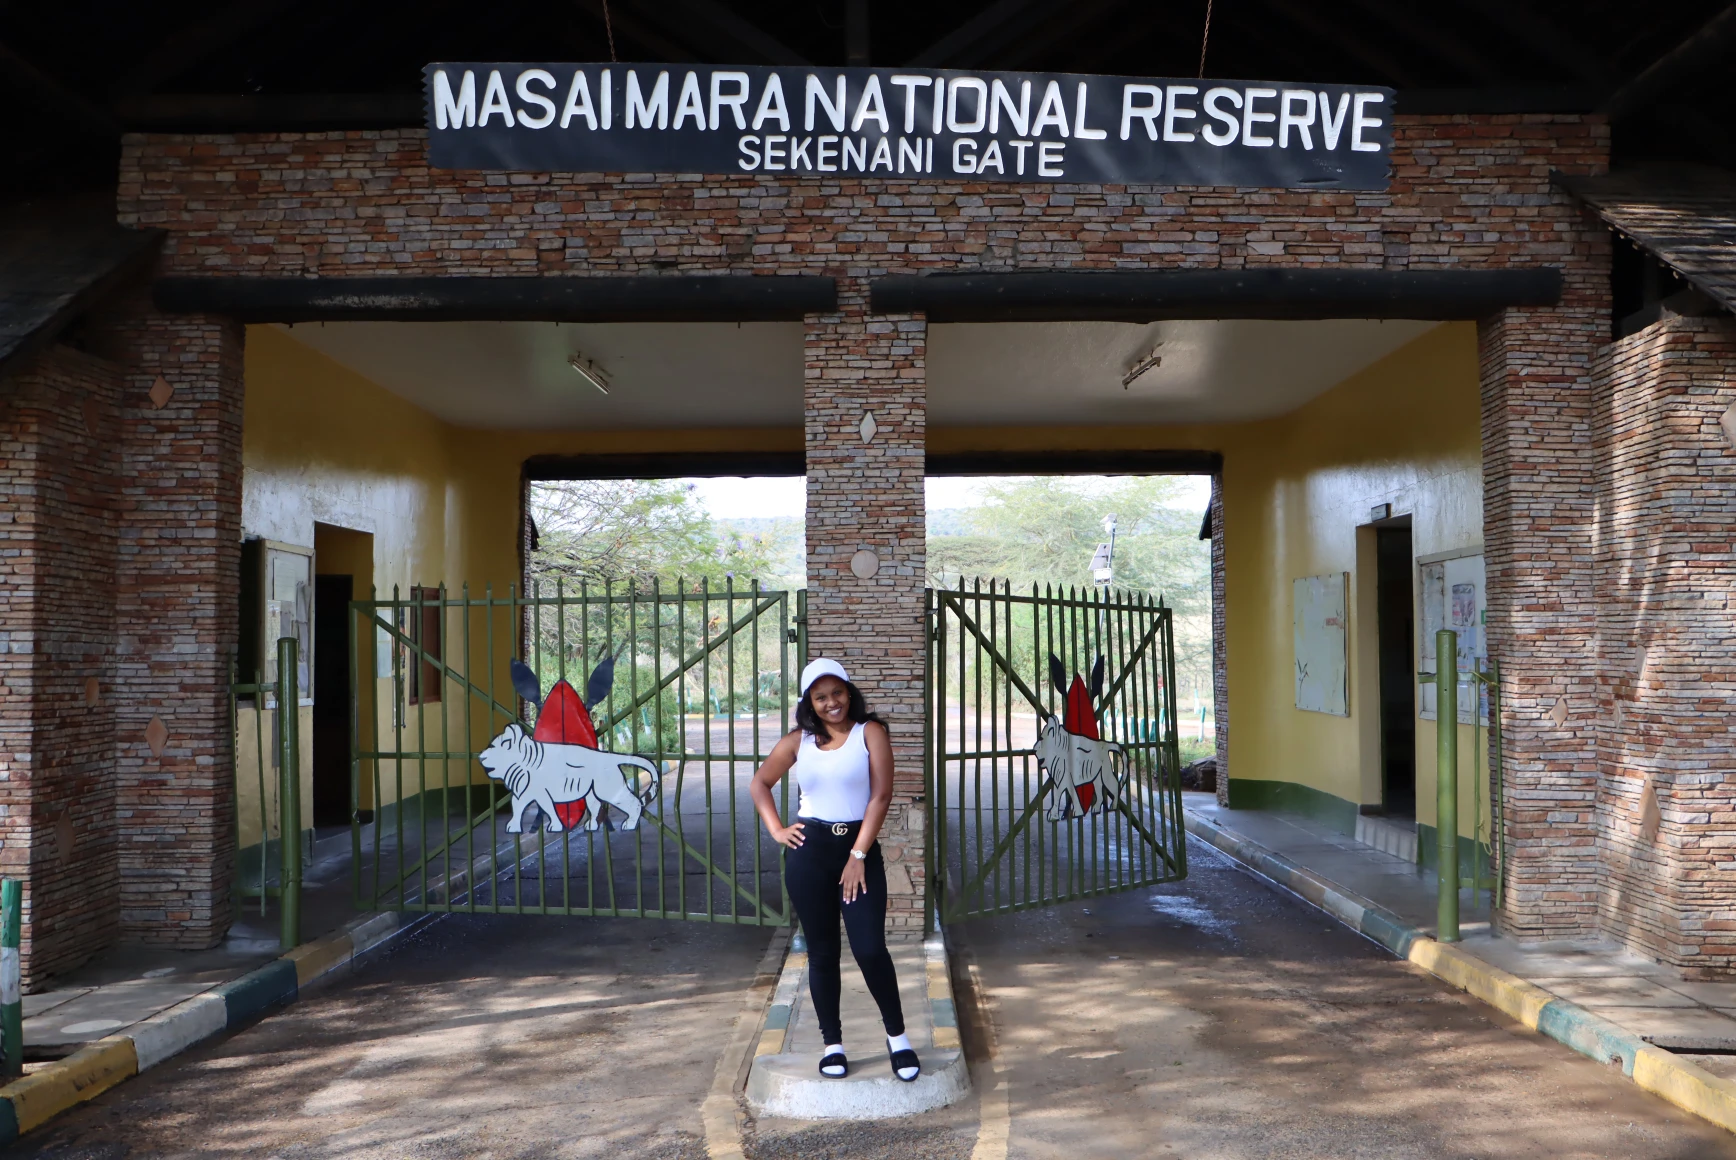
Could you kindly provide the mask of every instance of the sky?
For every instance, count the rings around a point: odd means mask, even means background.
[[[733,519],[761,517],[803,517],[806,481],[801,477],[722,477],[690,480],[696,493],[715,519]],[[982,503],[987,489],[998,481],[988,477],[937,477],[926,480],[927,505],[932,509],[975,507]],[[1210,482],[1206,476],[1190,476],[1183,479],[1186,508],[1202,512],[1209,496]]]

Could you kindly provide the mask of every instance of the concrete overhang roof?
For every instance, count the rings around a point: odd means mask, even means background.
[[[1688,283],[1736,313],[1736,174],[1709,166],[1647,167],[1595,177],[1560,177],[1558,182],[1595,211],[1608,225],[1681,275]]]
[[[113,205],[93,204],[26,204],[0,209],[0,379],[15,371],[33,354],[51,344],[68,323],[149,267],[163,238],[161,232],[126,229],[115,223]]]

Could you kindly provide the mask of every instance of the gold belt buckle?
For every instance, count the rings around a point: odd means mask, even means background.
[[[847,823],[833,823],[831,827],[832,833],[836,836],[847,836],[849,827]]]

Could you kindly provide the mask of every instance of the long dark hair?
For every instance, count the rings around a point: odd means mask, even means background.
[[[803,695],[796,709],[795,717],[798,728],[820,741],[828,738],[828,730],[813,708],[811,701],[812,685],[809,692]],[[854,682],[843,681],[849,697],[847,716],[852,723],[876,723],[886,728],[886,722],[877,714],[868,709],[863,695]]]

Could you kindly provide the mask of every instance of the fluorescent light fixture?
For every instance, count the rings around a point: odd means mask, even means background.
[[[1127,370],[1122,379],[1122,384],[1125,390],[1130,388],[1133,382],[1148,372],[1160,366],[1162,360],[1156,349],[1162,345],[1159,341],[1150,351],[1140,358]]]
[[[586,358],[576,350],[568,359],[569,365],[585,380],[606,396],[610,394],[609,380],[606,374],[598,364]]]

